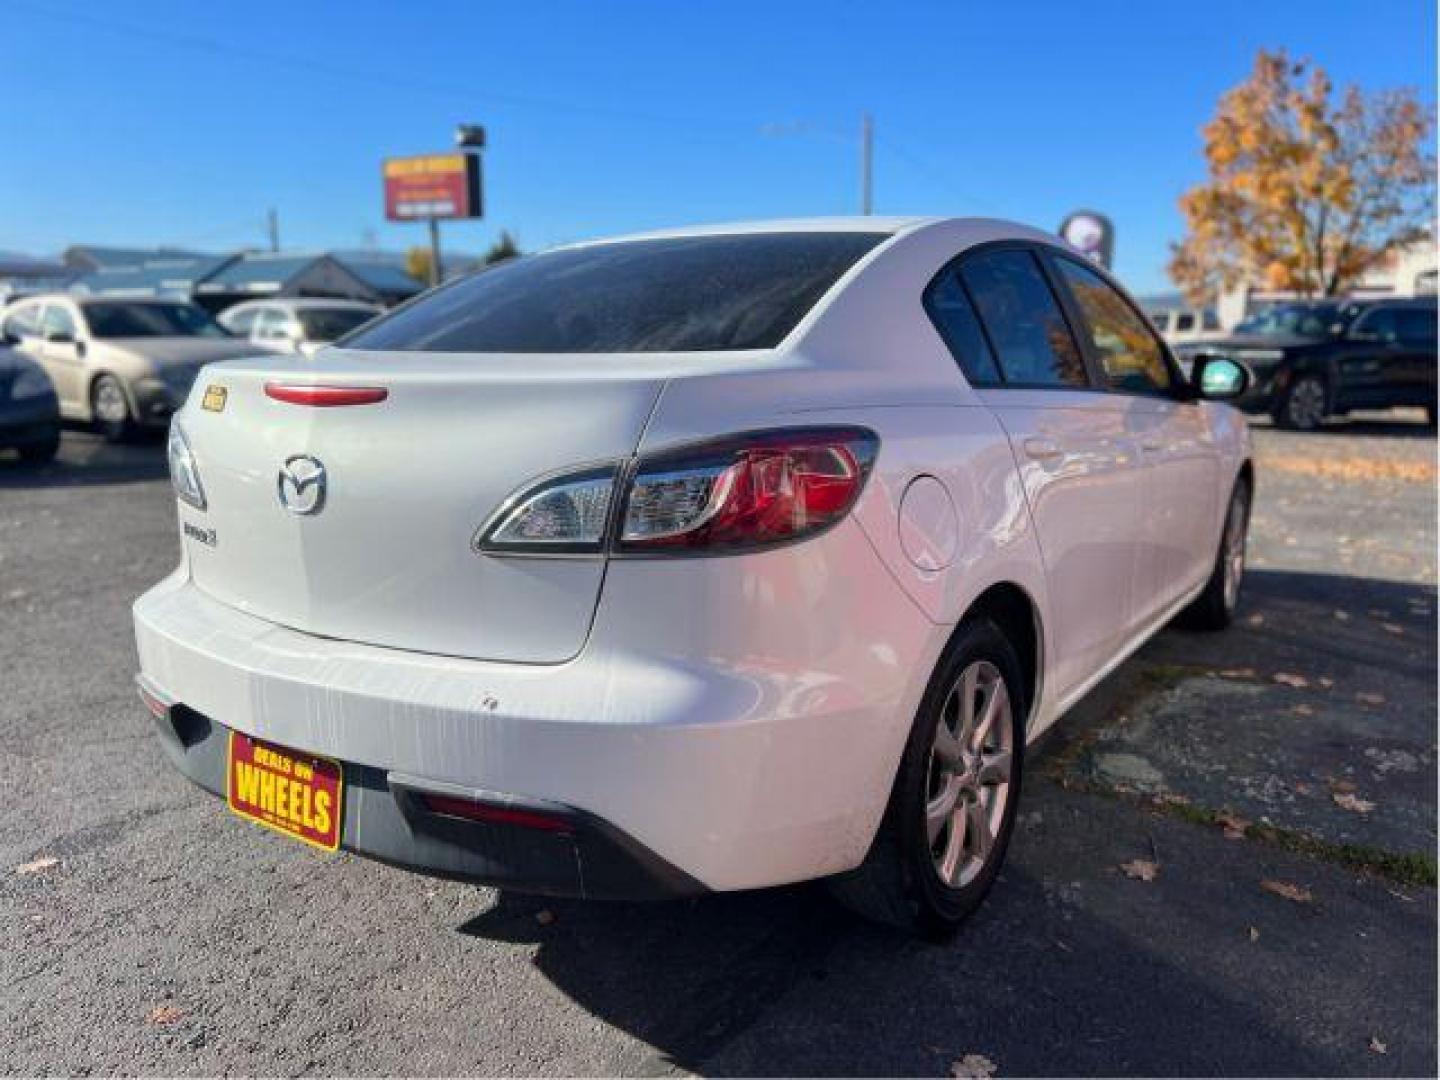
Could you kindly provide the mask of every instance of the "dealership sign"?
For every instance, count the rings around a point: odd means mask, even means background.
[[[476,218],[482,216],[480,169],[478,155],[456,152],[387,159],[383,162],[383,175],[386,218],[398,221],[449,218]]]
[[[1108,268],[1112,265],[1114,248],[1114,231],[1112,223],[1106,216],[1090,210],[1079,210],[1068,215],[1060,226],[1059,235],[1088,258]]]

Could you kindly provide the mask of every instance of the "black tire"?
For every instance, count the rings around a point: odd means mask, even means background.
[[[134,437],[136,426],[128,399],[120,382],[114,375],[102,374],[95,379],[91,387],[91,409],[95,427],[109,443],[126,443]]]
[[[854,871],[829,880],[830,891],[840,902],[862,916],[934,940],[948,939],[983,901],[1003,863],[1014,824],[1021,784],[1028,695],[1016,651],[993,621],[983,617],[966,620],[950,643],[928,686],[908,738],[884,818],[863,864]],[[989,849],[970,879],[956,886],[943,880],[926,826],[926,805],[931,800],[937,762],[933,745],[960,676],[975,665],[987,665],[999,674],[1010,702],[1008,739],[1010,752],[1008,787]],[[957,814],[964,813],[965,799],[955,804]],[[949,837],[937,840],[942,848]]]
[[[20,459],[27,464],[44,464],[53,460],[57,453],[60,445],[60,432],[58,428],[43,441],[27,444],[17,448]]]
[[[1295,378],[1283,393],[1275,409],[1274,419],[1279,426],[1290,430],[1307,431],[1319,430],[1329,412],[1329,396],[1327,384],[1322,376],[1314,374],[1304,374]]]
[[[1242,475],[1236,482],[1232,491],[1212,572],[1203,591],[1182,615],[1182,623],[1189,628],[1206,631],[1219,631],[1231,626],[1238,604],[1239,592],[1243,576],[1245,553],[1253,494],[1250,481]],[[1230,562],[1235,550],[1230,546],[1237,539],[1231,529],[1239,529],[1239,567]],[[1233,590],[1227,583],[1227,569],[1236,572]]]

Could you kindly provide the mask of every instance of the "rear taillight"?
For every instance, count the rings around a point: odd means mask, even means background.
[[[618,554],[704,554],[750,550],[798,540],[822,531],[846,515],[858,499],[878,449],[878,437],[863,428],[829,427],[753,432],[644,456],[630,469],[603,468],[551,478],[515,494],[477,540],[477,550],[498,553],[530,554],[614,551]],[[623,488],[623,499],[614,498],[617,483]]]
[[[178,419],[172,419],[167,444],[167,457],[172,486],[177,497],[199,510],[205,510],[207,504],[198,469],[183,428]]]
[[[319,385],[311,384],[287,384],[267,382],[264,388],[265,395],[274,400],[290,404],[321,408],[376,404],[388,399],[388,390],[383,387]]]

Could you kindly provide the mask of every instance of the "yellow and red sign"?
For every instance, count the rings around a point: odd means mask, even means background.
[[[390,220],[420,220],[432,218],[473,218],[482,216],[479,157],[471,153],[455,152],[386,159],[382,167],[386,217]]]
[[[338,761],[290,750],[232,731],[229,740],[227,775],[227,802],[233,812],[319,848],[333,851],[339,847],[343,789],[342,769]]]

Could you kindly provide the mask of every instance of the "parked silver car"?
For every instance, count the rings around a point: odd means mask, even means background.
[[[337,340],[382,313],[380,306],[360,301],[316,298],[279,298],[244,302],[225,310],[218,318],[221,325],[238,336],[247,337],[256,345],[268,351],[288,352],[312,355],[317,349]]]
[[[0,316],[0,341],[39,363],[54,384],[63,418],[93,422],[111,442],[123,440],[143,425],[162,425],[185,400],[199,368],[206,363],[256,353],[255,346],[228,333],[204,309],[183,300],[97,298],[52,294],[27,298],[7,307]]]

